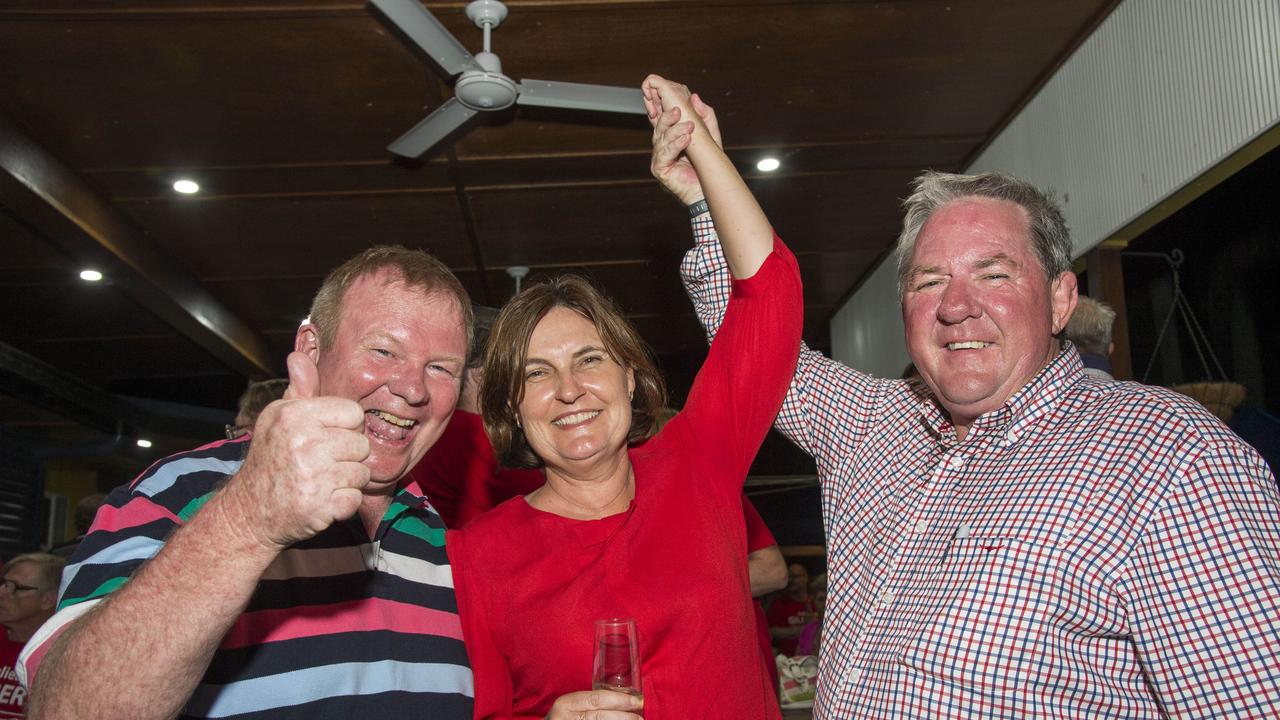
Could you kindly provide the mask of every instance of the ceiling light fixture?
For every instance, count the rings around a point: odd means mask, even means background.
[[[765,158],[758,161],[756,166],[758,171],[765,172],[771,172],[777,170],[780,166],[780,161],[775,158]]]
[[[87,269],[80,271],[79,276],[81,279],[89,282],[97,282],[103,280],[103,274],[99,271],[91,269]]]
[[[173,189],[177,192],[183,194],[193,194],[199,191],[200,187],[195,181],[188,179],[179,179],[173,183]]]
[[[136,442],[137,446],[141,448],[151,448],[153,444],[149,439],[139,438]]]

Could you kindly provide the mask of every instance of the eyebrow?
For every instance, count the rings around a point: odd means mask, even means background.
[[[1007,264],[1017,268],[1018,264],[1012,257],[1004,253],[997,254],[980,260],[976,263],[975,267],[979,269],[984,269],[1001,264]]]
[[[1018,263],[1010,256],[1005,253],[997,253],[997,254],[981,259],[974,264],[975,269],[986,269],[1001,264],[1008,264],[1015,268],[1019,267]],[[908,276],[908,281],[914,281],[919,275],[938,274],[943,274],[942,268],[936,265],[923,267],[919,266],[913,266]]]
[[[595,352],[601,352],[607,354],[609,353],[602,347],[593,345],[584,347],[575,352],[572,357],[576,359],[588,354]],[[527,367],[532,364],[540,364],[551,365],[552,363],[548,360],[533,356],[526,357],[525,366]]]

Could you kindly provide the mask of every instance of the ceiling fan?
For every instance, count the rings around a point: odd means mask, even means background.
[[[475,0],[467,5],[465,13],[484,33],[483,51],[472,56],[418,0],[369,0],[387,19],[426,54],[435,70],[448,82],[457,77],[454,87],[455,95],[389,146],[391,153],[410,158],[421,157],[436,146],[453,141],[471,129],[486,112],[500,111],[514,104],[618,113],[645,114],[642,93],[637,89],[577,83],[524,79],[517,83],[503,73],[499,57],[490,50],[490,34],[507,16],[507,7],[497,0]]]

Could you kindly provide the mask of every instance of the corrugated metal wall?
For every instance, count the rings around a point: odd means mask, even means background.
[[[1280,121],[1280,0],[1125,0],[972,165],[970,171],[1003,170],[1058,192],[1079,253],[1083,253]]]
[[[1082,254],[1280,121],[1280,0],[1124,0],[967,170],[1002,170],[1056,191],[1073,233],[1077,255]],[[868,333],[867,329],[889,332],[884,316],[900,312],[893,281],[892,258],[881,265],[832,321],[833,356],[848,365],[878,372],[905,363],[902,338]]]

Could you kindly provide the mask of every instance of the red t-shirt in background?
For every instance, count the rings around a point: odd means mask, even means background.
[[[776,540],[744,492],[742,498],[743,512],[747,535],[747,550],[749,554],[777,544]],[[763,604],[757,597],[753,602],[756,623],[757,639],[766,668],[771,678],[774,688],[779,687],[778,671],[772,647],[770,632]]]
[[[776,598],[771,602],[767,614],[769,626],[784,628],[793,627],[797,628],[801,627],[811,620],[811,616],[800,614],[816,612],[812,598],[799,601],[783,595]],[[775,641],[779,651],[789,656],[795,656],[799,639],[798,637],[780,638]]]
[[[17,659],[25,643],[18,642],[8,639],[7,634],[0,627],[0,718],[19,718],[24,717],[24,708],[27,691],[19,682],[15,669]]]
[[[449,529],[460,529],[478,515],[513,497],[526,495],[539,487],[546,481],[541,470],[517,470],[500,468],[491,445],[484,430],[481,416],[457,409],[441,436],[419,463],[410,471],[409,478],[418,483]]]

